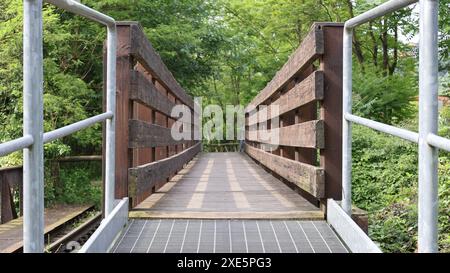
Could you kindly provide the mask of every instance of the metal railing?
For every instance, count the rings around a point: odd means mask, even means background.
[[[342,180],[343,186],[342,207],[345,212],[350,215],[352,202],[351,191],[351,143],[352,139],[351,122],[355,123],[419,144],[419,161],[418,242],[419,252],[437,252],[437,245],[438,223],[437,217],[438,211],[438,180],[437,176],[438,170],[438,148],[450,151],[450,140],[437,136],[438,122],[438,0],[391,0],[379,6],[345,22],[343,41],[343,169]],[[352,115],[352,43],[353,29],[360,25],[417,2],[420,6],[419,47],[419,133],[413,132],[364,118]]]
[[[44,144],[71,134],[97,123],[106,121],[105,174],[105,217],[112,212],[114,204],[115,141],[115,121],[116,63],[116,46],[117,42],[116,23],[114,19],[88,7],[74,0],[47,0],[45,1],[65,10],[82,16],[107,26],[107,83],[106,112],[47,133],[43,134],[43,33],[42,0],[23,0],[24,19],[23,34],[23,137],[0,144],[0,157],[23,149],[23,181],[24,185],[23,236],[24,252],[44,252],[44,183],[43,148]]]

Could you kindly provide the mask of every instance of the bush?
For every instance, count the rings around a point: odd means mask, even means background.
[[[354,72],[354,84],[353,88],[354,92],[353,98],[354,102],[353,107],[353,111],[358,115],[365,117],[369,117],[378,121],[390,124],[399,122],[405,119],[412,118],[414,111],[414,106],[409,102],[418,94],[418,90],[416,84],[417,79],[413,68],[406,68],[413,64],[407,61],[402,72],[391,75],[383,75],[379,68],[367,66],[364,71],[359,69]]]
[[[417,145],[374,131],[368,128],[354,125],[353,130],[353,162],[352,189],[354,205],[368,211],[369,217],[369,236],[380,245],[383,251],[390,252],[415,252],[417,244],[417,230],[418,164]],[[439,249],[442,252],[450,252],[450,158],[449,153],[440,152],[439,161]]]
[[[101,176],[101,162],[76,162],[72,163],[67,163],[61,164],[60,171],[60,176],[61,194],[55,196],[55,201],[59,203],[74,204],[95,204],[99,208],[101,204],[102,191]],[[51,192],[50,188],[48,192]],[[50,199],[46,200],[50,202]]]

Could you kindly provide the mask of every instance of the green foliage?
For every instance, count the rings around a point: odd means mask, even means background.
[[[444,107],[440,112],[439,119],[439,135],[443,137],[450,138],[450,125],[449,127],[450,121],[450,106],[446,106],[448,107]]]
[[[353,158],[354,156],[352,176],[354,183],[353,197],[356,204],[363,209],[368,210],[376,210],[381,208],[391,201],[392,196],[396,196],[409,187],[416,186],[417,176],[417,146],[394,137],[388,136],[375,132],[368,128],[355,125],[353,131]]]
[[[112,16],[117,20],[138,21],[143,27],[151,42],[175,77],[186,90],[191,93],[203,89],[206,81],[212,74],[212,65],[217,58],[216,53],[221,46],[223,39],[221,32],[222,26],[216,23],[220,15],[216,14],[216,1],[188,0],[169,1],[165,0],[131,0],[127,1],[115,0],[105,0],[97,1],[89,0],[84,3]]]
[[[417,192],[418,170],[417,145],[377,132],[365,127],[353,126],[353,145],[352,150],[353,156],[352,185],[353,200],[356,206],[368,211],[369,215],[369,236],[378,243],[385,252],[415,252],[417,245]],[[450,252],[450,158],[448,153],[440,152],[439,163],[439,246],[440,252]],[[442,132],[449,132],[449,122],[440,127]],[[444,108],[441,112],[441,116],[446,116],[450,108]]]
[[[417,80],[414,66],[408,60],[409,64],[405,67],[403,72],[390,75],[384,75],[374,67],[365,67],[364,71],[360,70],[355,71],[353,85],[354,96],[353,111],[358,115],[386,123],[397,123],[405,119],[411,118],[414,113],[414,108],[411,102],[418,93]]]
[[[103,36],[99,35],[91,25],[78,19],[71,20],[72,16],[60,15],[56,9],[50,6],[44,6],[44,131],[50,131],[97,114],[101,112],[101,97],[98,92],[101,88],[101,71],[102,63],[91,56],[92,52],[97,52],[101,60],[101,52]],[[22,46],[22,1],[16,0],[6,1],[5,14],[0,22],[0,41],[2,45],[0,49],[0,110],[0,126],[5,129],[0,132],[0,141],[2,142],[19,137],[22,133],[22,62],[21,58]],[[100,125],[61,140],[45,145],[45,157],[49,159],[65,155],[71,152],[71,145],[78,150],[100,152]],[[1,164],[21,164],[20,154],[12,154],[10,159],[2,159]],[[83,22],[88,28],[83,28]]]
[[[60,183],[62,187],[60,196],[55,196],[55,201],[68,204],[94,204],[99,208],[101,204],[102,191],[101,176],[101,162],[86,162],[84,163],[66,163],[61,165],[60,174],[61,179]],[[52,199],[48,198],[47,202]]]
[[[383,251],[391,253],[394,252],[415,252],[417,241],[417,214],[414,206],[408,204],[404,204],[400,202],[396,202],[385,208],[371,215],[369,233],[371,238],[380,244]]]
[[[313,22],[322,21],[342,22],[385,1],[313,0],[179,0],[175,1],[159,0],[84,0],[83,3],[112,16],[117,20],[131,20],[140,22],[153,45],[178,81],[191,94],[204,97],[204,103],[229,104],[247,104],[272,78],[307,34]],[[411,7],[356,28],[354,44],[354,112],[363,116],[417,130],[417,121],[410,121],[417,112],[411,100],[417,95],[417,46],[398,36],[412,39],[418,32],[418,23]],[[414,145],[356,126],[354,132],[353,188],[356,205],[370,212],[370,233],[381,245],[384,250],[396,252],[414,251],[416,245],[417,165],[417,149]],[[45,132],[100,113],[102,108],[103,70],[102,58],[103,41],[106,35],[104,27],[83,18],[44,4],[44,100]],[[1,0],[0,5],[0,120],[0,143],[22,136],[22,0]],[[101,124],[92,127],[60,140],[45,145],[46,171],[45,197],[48,203],[55,202],[80,203],[100,201],[99,171],[91,165],[65,165],[60,172],[63,189],[56,189],[48,161],[59,157],[78,154],[99,154],[101,147]],[[448,153],[441,152],[439,173],[440,217],[440,247],[442,251],[450,251],[450,181],[450,162]],[[448,70],[450,0],[440,0],[439,51],[441,78],[440,95],[449,95]],[[450,138],[450,110],[446,107],[440,114],[440,135]],[[0,166],[21,165],[22,153],[17,152],[0,159]]]

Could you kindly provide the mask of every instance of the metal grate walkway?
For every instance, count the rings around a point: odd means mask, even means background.
[[[268,220],[220,220],[152,219],[150,220],[131,220],[125,231],[118,239],[113,247],[111,252],[122,253],[344,253],[348,251],[334,232],[325,221]]]

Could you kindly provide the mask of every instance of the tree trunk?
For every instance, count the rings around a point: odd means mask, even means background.
[[[369,23],[369,34],[373,44],[372,47],[372,60],[375,67],[378,66],[378,42],[374,34],[373,29],[373,25],[372,21],[370,22]]]
[[[355,31],[353,34],[353,45],[358,62],[362,65],[363,65],[364,61],[364,57],[362,52],[361,45],[357,37],[357,35]],[[350,15],[350,17],[354,17],[353,6],[352,1],[350,0],[348,0],[346,1],[348,10]]]
[[[387,19],[384,19],[382,25],[382,30],[381,37],[383,56],[383,75],[386,76],[389,69],[389,63],[388,44],[388,34]]]
[[[398,24],[396,21],[394,29],[394,40],[393,55],[393,59],[392,63],[389,68],[389,75],[392,75],[395,71],[398,61]]]

